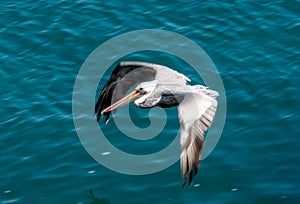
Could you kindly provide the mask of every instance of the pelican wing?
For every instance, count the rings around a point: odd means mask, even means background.
[[[102,90],[100,95],[96,103],[95,110],[96,115],[97,113],[97,120],[98,122],[101,116],[101,111],[110,106],[113,101],[117,101],[125,96],[126,92],[136,84],[154,79],[160,81],[160,83],[173,83],[178,84],[180,83],[185,84],[189,79],[183,75],[165,66],[144,62],[122,62],[116,66],[112,73],[110,78],[107,82]],[[105,113],[106,121],[108,121],[110,117],[110,113]]]
[[[186,177],[189,176],[189,186],[190,186],[195,175],[197,174],[200,161],[200,156],[201,152],[204,142],[204,135],[207,130],[210,126],[214,118],[217,106],[217,101],[215,98],[216,92],[212,91],[211,90],[212,94],[209,93],[210,90],[206,90],[206,93],[190,93],[185,96],[183,100],[178,107],[178,113],[179,119],[181,126],[181,134],[180,139],[181,151],[180,158],[181,168],[183,179],[183,188],[186,182]]]

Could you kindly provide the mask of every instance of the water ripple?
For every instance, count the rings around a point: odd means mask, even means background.
[[[280,0],[260,2],[242,0],[237,3],[230,1],[168,1],[146,0],[142,3],[86,0],[74,1],[62,0],[53,2],[41,0],[37,1],[1,1],[0,40],[0,75],[1,113],[0,128],[1,176],[0,197],[1,203],[92,203],[85,193],[92,189],[99,198],[105,198],[111,203],[138,203],[142,201],[148,203],[237,203],[247,199],[249,203],[291,203],[299,199],[299,131],[297,127],[300,120],[299,98],[300,74],[299,64],[300,44],[299,1],[284,1]],[[226,125],[221,139],[211,156],[202,162],[193,187],[184,191],[180,189],[181,181],[179,162],[160,173],[138,177],[119,174],[106,169],[94,161],[83,148],[75,132],[72,117],[71,103],[73,87],[76,75],[87,56],[100,44],[117,35],[133,30],[146,28],[163,29],[176,32],[190,38],[203,47],[213,60],[220,72],[226,88],[228,107]],[[101,128],[110,136],[110,141],[116,146],[125,151],[143,154],[154,152],[165,147],[177,133],[179,125],[175,109],[169,112],[169,124],[160,136],[148,142],[137,142],[123,136],[109,125]],[[202,82],[185,63],[165,53],[143,52],[127,57],[170,64],[187,75],[196,83]],[[137,110],[134,120],[140,127],[147,123],[147,118],[142,110]],[[104,154],[109,154],[99,149]]]

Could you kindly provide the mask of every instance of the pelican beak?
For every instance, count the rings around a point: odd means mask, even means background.
[[[129,94],[121,99],[110,106],[106,108],[103,111],[102,109],[101,115],[102,115],[118,108],[136,99],[143,94],[137,90],[132,91],[130,94]]]

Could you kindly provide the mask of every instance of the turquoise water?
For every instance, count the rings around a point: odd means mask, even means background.
[[[0,203],[182,203],[300,203],[300,140],[299,136],[300,112],[299,104],[300,70],[299,66],[300,46],[300,2],[295,0],[289,1],[208,1],[161,1],[151,0],[136,2],[100,1],[39,1],[2,1],[0,13],[0,59],[1,92],[0,149],[1,154],[0,167]],[[185,36],[197,43],[208,53],[221,74],[227,94],[227,115],[225,127],[220,141],[210,156],[202,162],[193,187],[181,190],[180,166],[178,162],[165,170],[154,174],[142,176],[133,176],[116,173],[100,165],[86,152],[77,136],[72,120],[72,91],[77,74],[82,64],[91,52],[106,40],[129,31],[148,28],[169,30]],[[138,151],[146,154],[157,151],[161,144],[167,144],[179,127],[176,117],[176,109],[172,109],[170,123],[163,136],[149,145],[146,141]],[[108,127],[102,128],[114,137],[110,139],[115,145],[129,151],[132,140],[118,135]],[[173,63],[168,57],[157,58],[142,53],[137,57],[146,61],[157,61],[166,59],[165,63]],[[197,76],[189,75],[191,70],[180,67],[180,71],[196,81]],[[143,126],[142,122],[135,118],[136,125]],[[144,110],[137,110],[141,117]]]

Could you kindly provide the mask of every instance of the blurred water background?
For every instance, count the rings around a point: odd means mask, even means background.
[[[30,0],[18,1],[7,0],[0,3],[0,92],[1,96],[0,119],[0,202],[4,204],[11,203],[146,203],[300,203],[300,139],[299,135],[300,115],[300,69],[299,65],[300,47],[300,0],[284,1],[280,0],[268,1],[185,1],[179,0],[171,1],[145,0],[137,2],[133,1],[60,0],[56,1],[43,0],[35,1]],[[86,152],[77,136],[72,120],[72,91],[77,74],[82,64],[92,51],[107,40],[120,34],[139,29],[161,29],[176,32],[189,38],[202,47],[213,60],[221,75],[226,89],[228,110],[225,127],[221,138],[217,146],[210,156],[201,163],[199,173],[190,189],[181,189],[180,167],[178,162],[162,172],[143,176],[131,176],[117,173],[107,169],[98,163]],[[171,115],[171,121],[163,136],[149,144],[143,143],[139,150],[145,154],[156,151],[169,141],[178,129],[176,108],[168,110]],[[118,135],[116,130],[103,127],[115,145],[124,150],[129,151],[132,140]],[[137,58],[146,61],[160,62],[169,65],[175,64],[172,57],[155,58],[155,56],[141,53]],[[174,67],[194,80],[198,77],[191,74],[189,68]],[[143,120],[135,119],[137,125],[143,127]],[[143,118],[142,110],[136,110],[139,115]],[[102,86],[105,80],[98,85]]]

